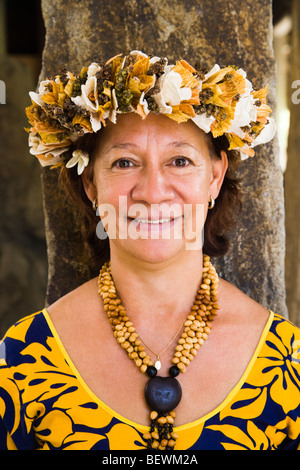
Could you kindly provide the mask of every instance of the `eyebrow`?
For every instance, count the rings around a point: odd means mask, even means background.
[[[194,150],[198,150],[194,145],[189,143],[190,142],[179,141],[175,141],[167,144],[168,147],[174,147],[178,148],[187,147],[193,148]],[[114,144],[111,148],[110,146],[110,150],[117,149],[137,148],[140,147],[134,143],[130,142],[126,142],[124,143],[120,143]]]
[[[109,148],[111,149],[109,150],[116,149],[122,149],[131,148],[135,148],[139,147],[135,144],[130,142],[126,143],[121,143],[115,144]]]
[[[175,142],[171,142],[167,145],[169,146],[173,146],[178,148],[185,147],[190,147],[196,150],[198,150],[194,145],[188,142],[182,141],[173,141]]]

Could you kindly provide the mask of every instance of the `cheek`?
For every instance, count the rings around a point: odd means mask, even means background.
[[[210,193],[210,188],[209,181],[208,177],[205,178],[196,176],[192,178],[188,178],[181,182],[177,185],[177,189],[180,193],[186,203],[196,204],[199,203],[206,203],[209,197]]]
[[[108,176],[105,175],[105,171],[101,174],[98,174],[94,181],[97,189],[97,194],[98,204],[102,203],[109,203],[115,206],[118,206],[120,196],[129,196],[130,191],[130,187],[129,180],[125,178],[121,178]]]

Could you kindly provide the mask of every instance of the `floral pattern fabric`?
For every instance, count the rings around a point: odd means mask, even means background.
[[[63,347],[46,309],[21,320],[9,329],[0,346],[0,449],[25,450],[41,449],[46,450],[138,450],[147,448],[142,436],[148,428],[137,424],[119,415],[98,399],[83,381]],[[176,450],[300,450],[300,330],[282,316],[271,313],[254,355],[241,379],[224,401],[214,410],[201,419],[175,428],[178,435]]]

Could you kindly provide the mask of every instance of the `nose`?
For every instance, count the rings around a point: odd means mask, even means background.
[[[140,203],[149,204],[158,204],[163,202],[170,201],[174,199],[174,191],[170,180],[170,176],[166,174],[162,168],[158,167],[154,164],[150,164],[143,168],[135,185],[131,192],[131,196],[133,200]]]

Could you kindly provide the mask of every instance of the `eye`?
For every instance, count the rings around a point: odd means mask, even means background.
[[[182,156],[180,156],[175,158],[174,159],[172,163],[172,164],[177,167],[185,167],[191,164],[192,163],[190,159],[186,157]]]
[[[129,159],[125,158],[120,158],[113,163],[112,167],[124,168],[128,168],[133,166],[133,164]]]

